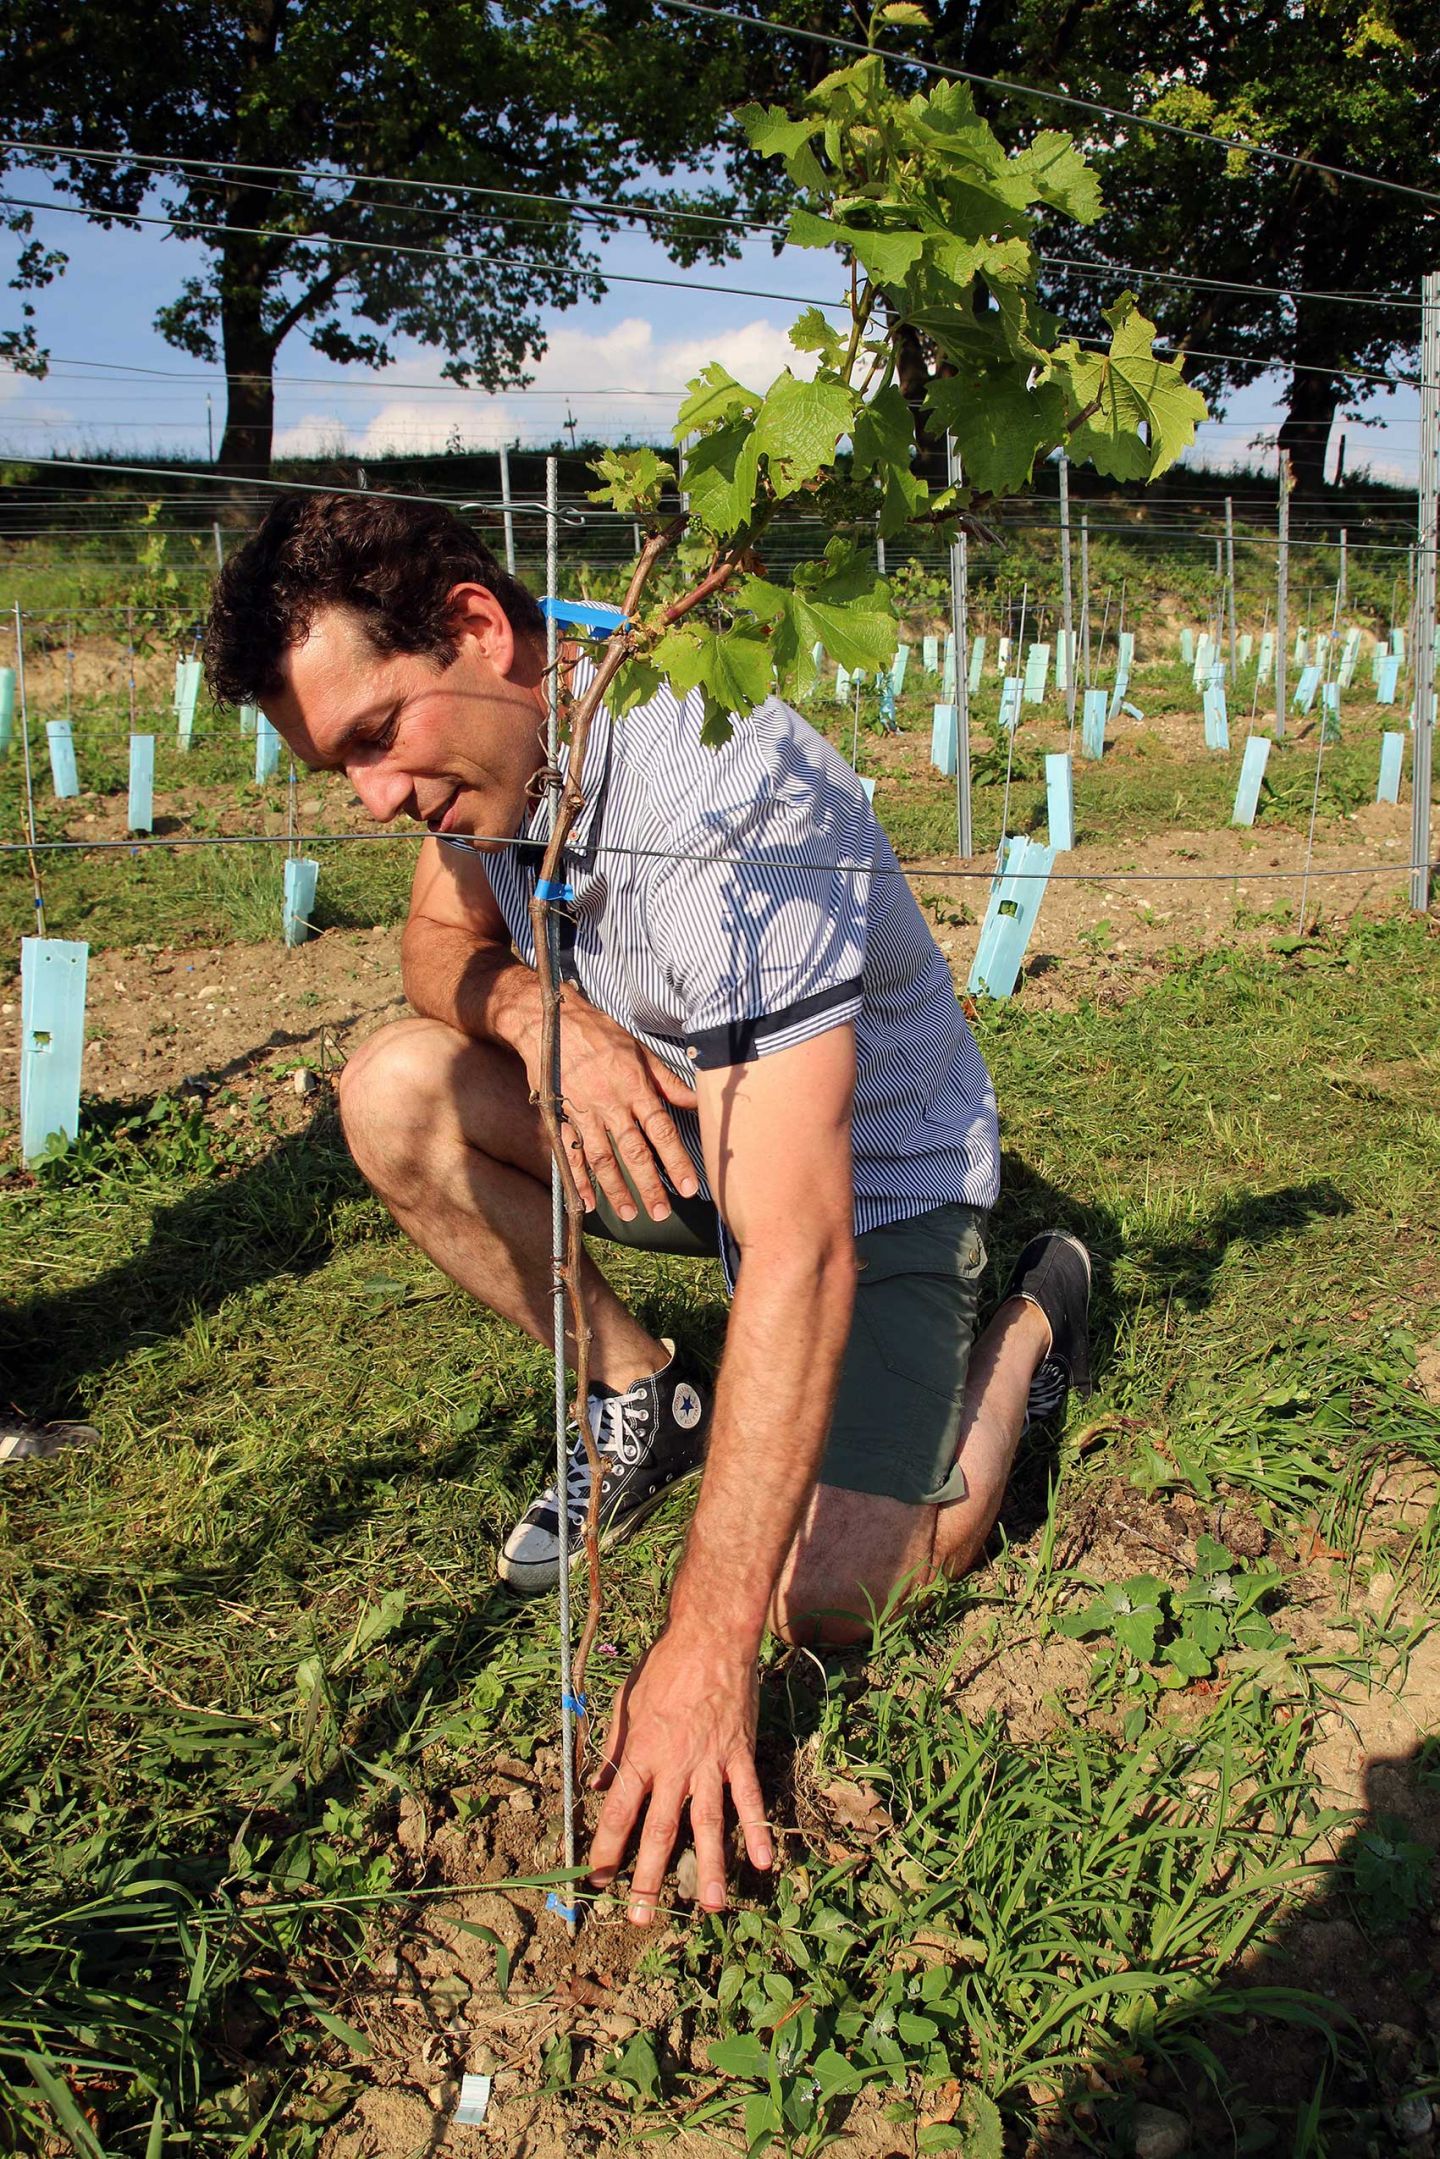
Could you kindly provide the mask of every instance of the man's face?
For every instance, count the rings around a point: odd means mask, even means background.
[[[421,655],[384,656],[374,650],[359,614],[339,605],[318,612],[305,640],[285,654],[282,689],[263,701],[266,715],[298,759],[313,768],[343,771],[372,818],[386,822],[408,815],[434,832],[509,837],[522,818],[529,781],[544,762],[545,711],[540,657],[517,640],[497,600],[482,586],[460,586],[454,596],[458,651],[447,667]]]

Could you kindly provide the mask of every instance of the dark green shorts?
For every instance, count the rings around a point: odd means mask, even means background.
[[[916,1504],[943,1504],[964,1497],[965,1484],[955,1462],[970,1351],[976,1328],[979,1286],[986,1264],[986,1210],[954,1203],[858,1236],[855,1316],[842,1367],[836,1407],[820,1471],[821,1483]],[[634,1222],[622,1223],[605,1201],[586,1220],[586,1231],[632,1248],[711,1258],[718,1253],[718,1220],[711,1201],[676,1199],[671,1216],[658,1224],[642,1209]]]

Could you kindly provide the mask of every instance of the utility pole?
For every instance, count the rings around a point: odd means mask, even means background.
[[[499,450],[499,462],[506,566],[508,574],[513,577],[515,573],[515,547],[510,468],[508,447],[502,443]]]
[[[957,847],[960,859],[968,860],[973,853],[969,718],[968,615],[968,535],[962,527],[951,550],[952,626],[955,654]],[[951,436],[946,432],[947,484],[954,488],[961,480],[961,464]]]
[[[1277,741],[1284,739],[1287,683],[1287,663],[1290,495],[1293,482],[1288,455],[1283,449],[1278,452],[1278,538],[1277,561],[1275,676],[1276,709],[1274,734]]]
[[[1081,521],[1081,633],[1085,686],[1088,691],[1092,685],[1090,623],[1090,588],[1088,515],[1082,514]]]
[[[1440,505],[1440,272],[1428,272],[1422,280],[1421,419],[1415,598],[1412,639],[1415,699],[1412,772],[1413,786],[1411,905],[1418,912],[1428,911],[1430,896],[1432,756],[1435,710],[1436,574],[1437,509]]]
[[[1226,591],[1228,611],[1228,671],[1232,685],[1237,678],[1237,654],[1233,498],[1227,495],[1225,499],[1225,529]]]
[[[1077,694],[1076,675],[1076,644],[1074,630],[1068,460],[1063,451],[1059,457],[1059,490],[1062,587],[1062,649],[1064,654],[1067,721],[1067,730],[1073,735]]]

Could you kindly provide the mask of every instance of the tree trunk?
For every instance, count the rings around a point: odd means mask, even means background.
[[[1327,450],[1335,414],[1343,398],[1339,381],[1321,373],[1299,372],[1292,373],[1286,416],[1279,431],[1278,443],[1281,454],[1289,454],[1295,479],[1295,493],[1312,497],[1323,492]]]
[[[272,376],[276,343],[264,326],[261,312],[263,287],[259,272],[249,275],[228,260],[222,263],[221,343],[227,379],[227,409],[217,468],[236,479],[265,478],[270,470],[274,422],[274,394]]]

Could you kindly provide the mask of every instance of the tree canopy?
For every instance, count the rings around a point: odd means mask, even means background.
[[[1278,0],[1223,0],[1203,10],[1178,10],[1152,0],[1121,12],[1100,0],[1056,18],[1050,79],[1207,136],[1239,138],[1301,157],[1301,165],[1232,152],[1157,131],[1096,121],[1108,141],[1091,152],[1107,201],[1104,217],[1065,252],[1085,263],[1135,264],[1174,274],[1140,284],[1161,330],[1196,353],[1191,374],[1217,397],[1271,365],[1289,377],[1280,443],[1304,492],[1320,487],[1335,414],[1381,393],[1379,376],[1412,370],[1419,353],[1419,278],[1440,264],[1440,206],[1320,170],[1340,166],[1423,190],[1440,191],[1440,45],[1429,0],[1317,0],[1299,9]],[[1046,291],[1085,306],[1093,286],[1085,271],[1049,272]],[[1291,288],[1288,295],[1216,288],[1224,284]]]
[[[201,251],[202,265],[161,312],[158,325],[173,345],[226,368],[229,403],[219,462],[236,475],[267,470],[273,430],[273,367],[283,343],[296,334],[331,360],[388,364],[401,337],[443,348],[448,378],[494,390],[524,382],[527,362],[545,347],[538,312],[604,290],[592,241],[606,221],[570,206],[575,196],[613,197],[643,174],[673,174],[710,143],[734,70],[702,31],[662,18],[636,0],[513,0],[432,8],[413,0],[170,0],[142,23],[116,0],[4,0],[0,8],[0,106],[7,134],[53,148],[3,154],[10,226],[25,239],[17,282],[29,289],[64,270],[64,254],[32,239],[23,168],[39,163],[86,213],[107,225],[156,211]],[[731,247],[723,226],[679,217],[664,223],[665,242],[681,261]],[[44,367],[29,313],[4,348],[12,362]],[[708,184],[668,194],[678,209],[729,208],[730,198]]]

